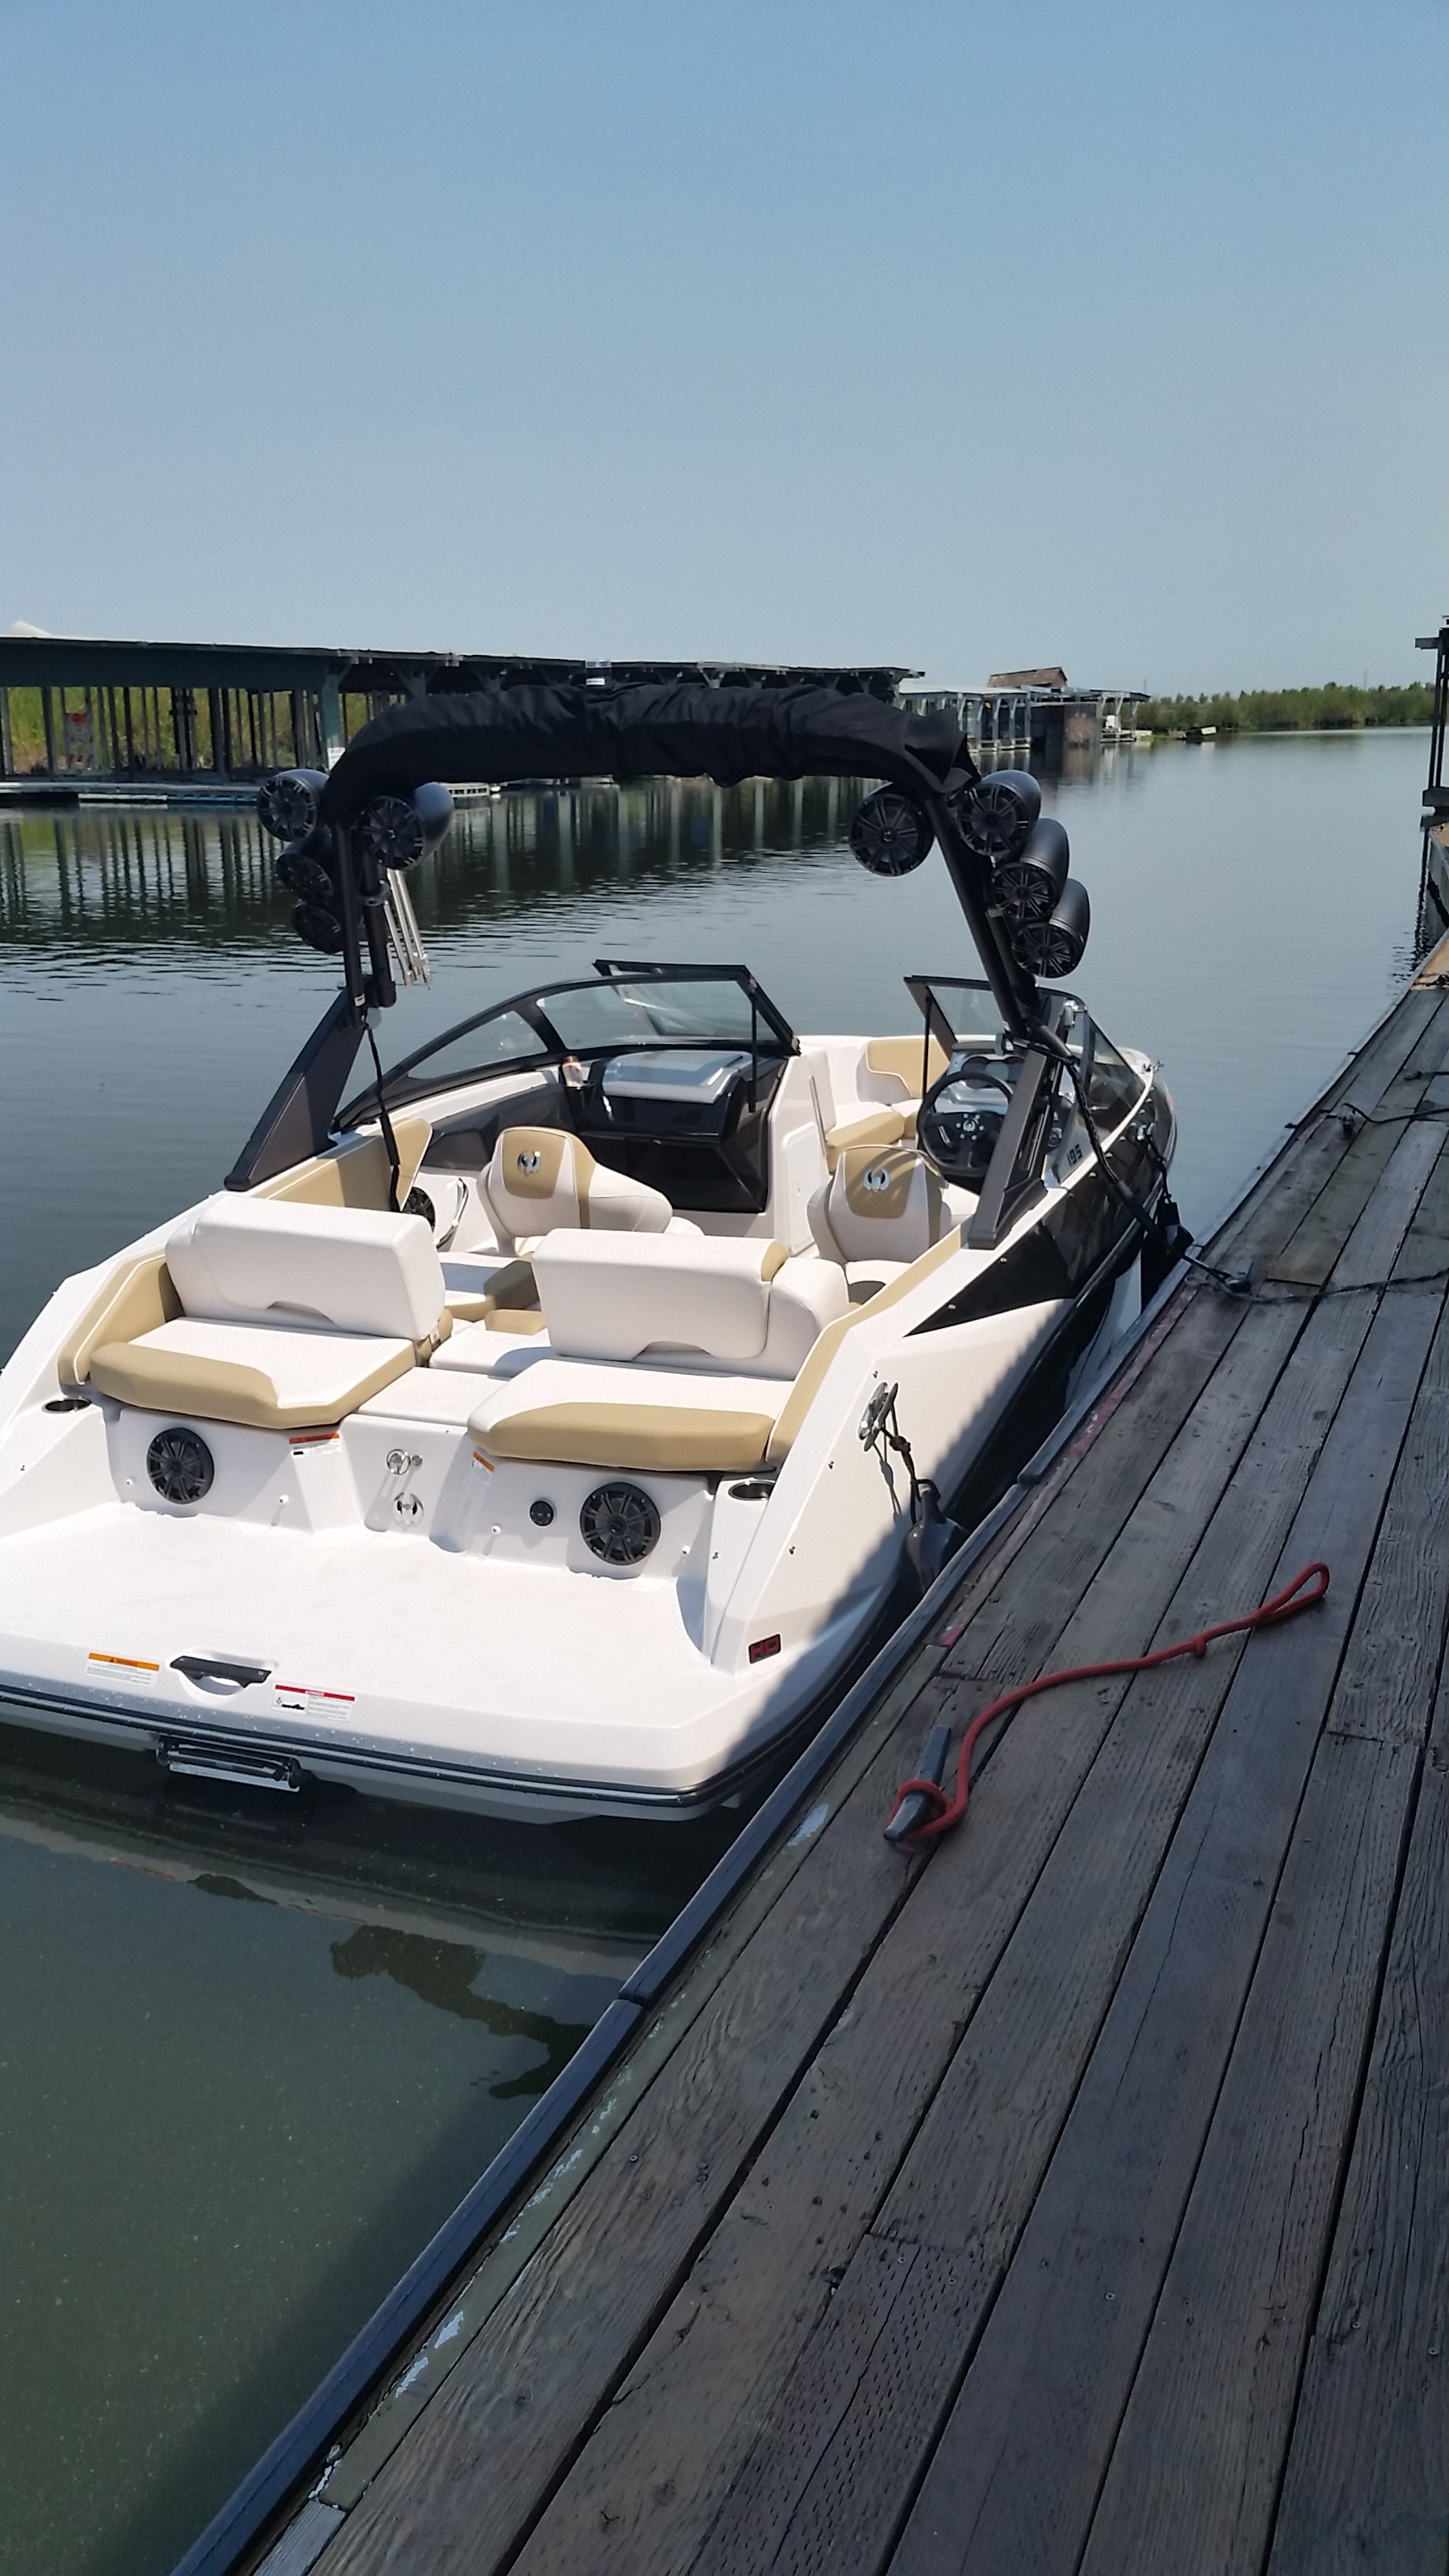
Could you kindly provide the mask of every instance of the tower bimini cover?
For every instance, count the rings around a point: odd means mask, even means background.
[[[955,815],[956,794],[979,777],[954,722],[945,715],[914,716],[871,695],[804,683],[752,688],[685,682],[620,686],[533,686],[437,696],[392,708],[362,729],[331,771],[320,799],[319,820],[333,832],[344,927],[345,988],[287,1073],[228,1179],[228,1187],[248,1188],[308,1152],[320,1150],[372,1006],[394,999],[377,906],[376,868],[364,884],[353,824],[375,797],[411,791],[429,781],[494,783],[603,776],[625,781],[648,775],[705,776],[727,786],[755,777],[841,776],[882,780],[915,798],[928,818],[1007,1029],[1025,1042],[1038,1013],[1037,986],[1013,955],[991,899],[989,867],[968,845]],[[373,973],[365,975],[358,925],[364,924]]]
[[[953,767],[976,777],[951,718],[912,716],[869,695],[804,684],[767,688],[652,683],[615,688],[526,686],[471,694],[441,695],[388,710],[361,731],[331,772],[322,802],[324,820],[348,823],[377,792],[404,791],[429,780],[501,783],[521,779],[611,776],[622,781],[653,774],[707,777],[730,786],[757,775],[784,779],[831,774],[881,777],[922,797],[939,796]]]
[[[804,683],[762,689],[687,682],[602,688],[526,686],[471,694],[442,695],[389,710],[362,730],[332,770],[321,803],[322,818],[343,833],[374,795],[411,790],[429,780],[501,783],[521,779],[611,776],[622,782],[647,775],[704,776],[730,786],[752,777],[852,776],[882,779],[918,800],[930,822],[1007,1028],[1024,1037],[1038,1010],[1035,983],[1013,955],[990,901],[989,869],[964,840],[952,805],[956,793],[979,777],[954,720],[943,714],[915,716],[871,696]]]

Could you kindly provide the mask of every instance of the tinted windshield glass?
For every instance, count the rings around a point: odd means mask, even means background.
[[[506,1009],[474,1026],[447,1038],[424,1056],[402,1078],[408,1086],[426,1088],[543,1057],[551,1052],[539,1035],[516,1010]]]
[[[1135,1105],[1143,1089],[1143,1075],[1128,1063],[1093,1024],[1091,1059],[1087,1084],[1087,1095],[1093,1118],[1100,1125],[1113,1125]]]
[[[706,978],[680,980],[618,977],[602,983],[540,996],[541,1007],[569,1049],[581,1051],[658,1043],[661,1039],[749,1046],[751,1039],[752,1006],[747,992],[734,980]],[[763,1018],[756,1020],[760,1048],[778,1048],[779,1040]]]
[[[925,979],[913,977],[907,979],[909,989],[922,1007],[927,993],[934,1003],[933,1032],[940,1039],[942,1021],[951,1031],[957,1047],[971,1053],[992,1053],[1000,1049],[1002,1032],[1000,1013],[989,986],[981,981]]]

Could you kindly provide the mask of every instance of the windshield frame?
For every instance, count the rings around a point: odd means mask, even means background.
[[[722,1036],[718,1044],[749,1045],[757,1082],[760,1060],[776,1061],[799,1051],[799,1039],[748,967],[741,964],[695,964],[598,958],[594,974],[529,987],[455,1023],[389,1068],[340,1108],[335,1125],[340,1129],[377,1114],[379,1095],[390,1110],[430,1094],[512,1074],[539,1070],[566,1060],[591,1061],[637,1051],[698,1047],[716,1042],[700,1030],[677,1035],[644,1031],[635,1039],[618,1035],[592,1045],[569,1044],[548,1016],[548,1005],[553,998],[625,983],[733,983],[750,1003],[750,1037]],[[535,1049],[429,1080],[427,1062],[474,1031],[511,1014],[523,1020],[540,1041]]]

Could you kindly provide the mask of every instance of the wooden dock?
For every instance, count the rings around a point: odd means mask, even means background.
[[[1301,1127],[1213,1248],[1261,1267],[1251,1299],[1182,1285],[928,1639],[660,2002],[566,2147],[501,2229],[265,2562],[275,2576],[610,2576],[943,2576],[1110,2576],[1444,2570],[1449,2558],[1449,1689],[1439,1687],[1449,1585],[1449,954],[1440,953]],[[981,1761],[967,1827],[925,1860],[905,1861],[880,1826],[933,1720],[963,1722],[1008,1684],[1060,1665],[1138,1653],[1253,1605],[1318,1556],[1333,1572],[1327,1602],[1290,1624],[1131,1680],[1064,1688],[1026,1706]]]

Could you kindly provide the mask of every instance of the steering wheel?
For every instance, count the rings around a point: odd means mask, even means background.
[[[1008,1105],[1013,1095],[1012,1082],[983,1057],[976,1056],[948,1066],[923,1099],[917,1122],[917,1138],[922,1151],[945,1179],[978,1190],[984,1180],[1006,1110],[965,1096],[953,1104],[948,1095],[990,1089],[1000,1092]]]

